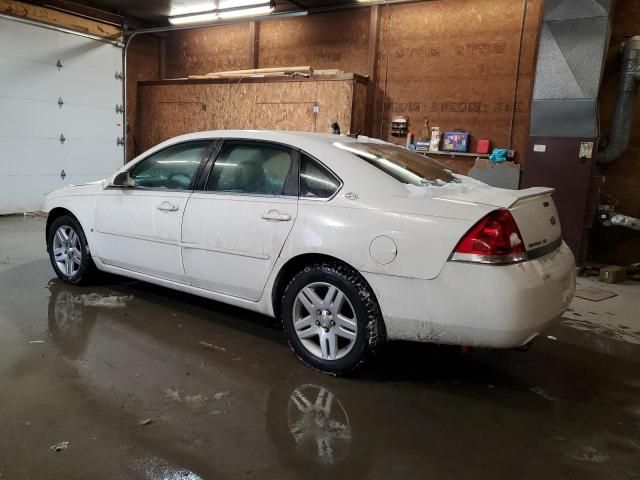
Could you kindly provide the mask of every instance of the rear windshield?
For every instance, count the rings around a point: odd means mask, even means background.
[[[364,142],[343,143],[335,141],[334,145],[353,154],[388,174],[402,183],[420,186],[446,183],[458,181],[444,165],[432,159],[407,149],[394,145]]]

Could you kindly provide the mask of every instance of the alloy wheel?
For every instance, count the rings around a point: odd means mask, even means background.
[[[352,350],[357,338],[357,320],[354,308],[344,292],[334,285],[324,282],[314,282],[301,289],[296,296],[293,307],[293,325],[298,338],[306,349],[315,356],[324,360],[336,360],[342,358]]]
[[[82,251],[80,237],[72,227],[67,225],[61,225],[56,231],[53,240],[53,253],[56,265],[60,272],[69,277],[73,277],[79,270],[82,264]]]

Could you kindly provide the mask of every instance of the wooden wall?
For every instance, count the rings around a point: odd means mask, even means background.
[[[259,50],[258,59],[259,67],[274,67],[290,65],[309,65],[316,69],[340,69],[344,71],[364,75],[368,74],[369,9],[361,8],[272,21],[262,22],[259,27]]]
[[[438,0],[379,7],[378,36],[371,29],[371,8],[359,8],[258,23],[254,44],[249,24],[214,27],[169,33],[166,39],[166,78],[178,78],[215,71],[259,67],[308,64],[317,69],[336,68],[360,74],[370,74],[373,81],[369,97],[372,134],[398,143],[405,142],[389,136],[390,119],[395,114],[407,115],[412,129],[418,138],[429,132],[424,129],[425,121],[444,130],[458,128],[471,132],[474,146],[477,138],[490,138],[497,146],[510,146],[518,152],[516,160],[522,162],[529,130],[529,110],[539,25],[543,0]],[[455,170],[465,173],[471,168],[474,159],[445,160]]]
[[[524,152],[529,131],[529,113],[541,1],[533,0],[449,0],[396,5],[383,8],[380,23],[374,135],[387,138],[392,117],[396,115],[408,116],[411,130],[418,136],[428,136],[427,121],[429,127],[438,126],[445,131],[460,129],[470,132],[472,136],[471,151],[475,150],[477,138],[489,138],[494,145],[505,147],[510,145],[519,152]],[[460,169],[465,170],[464,163],[471,167],[473,160],[459,160]]]
[[[202,74],[210,72],[244,69],[252,68],[249,49],[249,24],[237,24],[210,28],[176,31],[168,34],[166,44],[166,78],[180,78],[195,74]]]
[[[127,90],[127,109],[126,113],[127,127],[127,136],[126,155],[128,160],[130,160],[143,151],[140,147],[139,133],[136,122],[137,114],[138,82],[146,80],[155,80],[160,78],[160,38],[152,35],[139,35],[133,39],[130,45],[128,53]]]
[[[337,121],[345,132],[362,130],[365,104],[366,82],[363,78],[352,75],[337,75],[320,79],[299,77],[293,78],[243,79],[242,83],[235,79],[199,80],[175,80],[140,83],[138,87],[138,127],[136,131],[137,148],[143,151],[171,137],[195,131],[226,129],[275,129],[320,132],[329,132],[330,123]],[[145,123],[146,117],[153,120]]]
[[[640,11],[637,0],[618,0],[612,24],[612,32],[601,90],[599,105],[600,111],[601,134],[603,138],[607,136],[611,119],[616,103],[621,65],[621,50],[623,41],[631,36],[640,34]],[[613,163],[600,169],[606,180],[602,189],[603,193],[618,201],[617,212],[640,218],[640,95],[636,95],[636,100],[629,149]],[[623,265],[640,262],[640,232],[620,227],[606,228],[596,226],[593,230],[590,242],[589,258],[602,263]]]

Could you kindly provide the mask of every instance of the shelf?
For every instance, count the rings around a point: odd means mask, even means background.
[[[416,149],[415,152],[425,155],[437,155],[450,156],[451,158],[456,157],[463,157],[484,158],[489,158],[489,154],[472,153],[462,152],[433,151],[429,151],[428,149]]]

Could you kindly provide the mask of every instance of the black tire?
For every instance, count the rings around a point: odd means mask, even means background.
[[[346,265],[336,262],[325,262],[308,266],[294,276],[286,287],[281,304],[281,317],[283,328],[290,346],[299,359],[307,365],[322,372],[337,375],[345,375],[360,367],[380,349],[386,337],[380,308],[370,287],[360,274]],[[312,353],[302,342],[296,332],[294,325],[294,306],[297,295],[306,287],[319,282],[329,284],[341,290],[349,301],[356,319],[356,338],[351,350],[339,359],[324,359]]]
[[[94,281],[97,275],[97,269],[92,259],[84,231],[76,218],[71,215],[64,215],[55,219],[51,224],[47,233],[47,249],[51,264],[57,276],[65,282],[74,285],[85,285]],[[73,230],[78,237],[78,244],[81,256],[79,267],[69,275],[60,268],[55,258],[54,247],[54,237],[60,227],[68,227]]]

